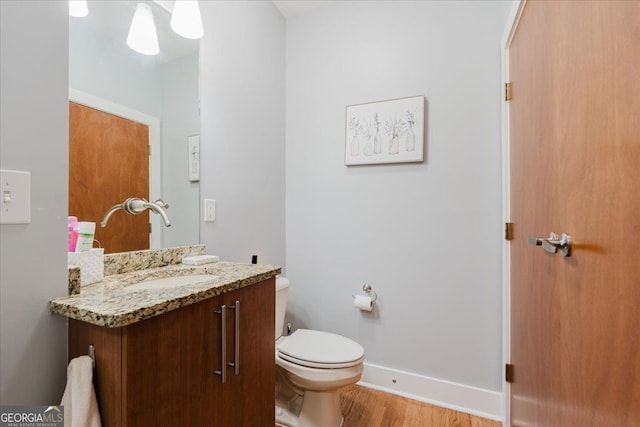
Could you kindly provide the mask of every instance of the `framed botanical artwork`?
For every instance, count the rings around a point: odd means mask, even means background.
[[[345,145],[345,165],[360,165],[371,164],[421,162],[424,160],[425,104],[425,96],[410,97],[346,106]]]
[[[189,182],[198,182],[200,175],[200,135],[193,135],[188,137],[188,163]]]

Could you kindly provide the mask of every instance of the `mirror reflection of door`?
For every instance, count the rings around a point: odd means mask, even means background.
[[[149,199],[149,130],[148,126],[75,103],[69,102],[69,215],[78,217],[79,221],[96,222],[96,238],[107,253],[149,249],[149,236],[150,228],[148,211],[138,215],[130,215],[121,210],[114,212],[105,228],[100,227],[100,222],[105,212],[114,205],[122,203],[126,198],[135,197]]]

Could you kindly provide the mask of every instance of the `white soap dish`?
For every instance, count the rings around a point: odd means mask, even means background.
[[[211,255],[199,255],[197,256],[192,256],[186,257],[182,259],[182,264],[189,265],[201,265],[218,262],[219,260],[219,256]]]

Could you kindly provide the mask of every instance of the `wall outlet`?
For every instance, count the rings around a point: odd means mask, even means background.
[[[215,221],[215,217],[216,203],[215,199],[204,199],[204,222],[213,222]]]

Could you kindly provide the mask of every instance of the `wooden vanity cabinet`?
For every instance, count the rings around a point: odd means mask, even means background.
[[[94,373],[94,382],[103,426],[139,427],[162,426],[246,426],[253,427],[274,426],[275,385],[274,325],[275,313],[275,278],[255,284],[145,320],[120,328],[106,328],[71,319],[69,323],[69,358],[86,355],[89,344],[94,344],[96,365]],[[224,384],[221,376],[222,336],[226,335],[226,376]],[[238,349],[236,354],[236,300],[239,304],[238,320],[239,334]],[[222,305],[226,306],[226,334],[222,333]],[[238,361],[238,373],[234,371]]]

